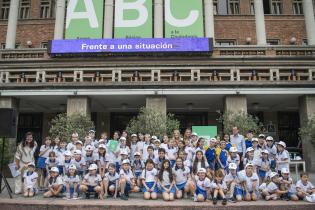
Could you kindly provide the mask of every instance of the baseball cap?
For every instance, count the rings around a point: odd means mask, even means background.
[[[59,173],[59,169],[56,167],[52,167],[50,170],[50,172],[54,172]]]
[[[198,171],[198,173],[206,173],[206,169],[204,168],[199,168]]]
[[[126,159],[122,161],[122,165],[125,164],[130,164],[130,163],[129,159]]]
[[[274,140],[272,136],[267,136],[266,139],[266,141],[273,141]]]
[[[88,169],[89,170],[97,170],[97,168],[98,168],[96,164],[91,164]]]
[[[237,148],[235,147],[231,147],[229,151],[232,152],[238,152]]]
[[[229,165],[229,169],[237,169],[237,165],[234,163],[230,163]]]

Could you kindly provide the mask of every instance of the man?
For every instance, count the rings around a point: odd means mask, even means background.
[[[232,128],[232,131],[233,135],[230,135],[230,142],[232,145],[233,146],[237,148],[238,153],[240,157],[241,162],[240,163],[240,170],[243,169],[243,164],[242,164],[244,156],[245,156],[246,148],[245,140],[243,135],[239,134],[239,130],[236,126]]]

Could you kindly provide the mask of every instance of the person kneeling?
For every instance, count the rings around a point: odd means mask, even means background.
[[[173,176],[172,171],[169,160],[164,160],[162,164],[162,167],[158,175],[160,185],[162,193],[163,193],[163,199],[166,201],[173,201],[175,196],[176,191],[175,186],[175,181]]]
[[[85,193],[87,199],[89,198],[91,193],[95,193],[95,197],[96,199],[98,195],[98,198],[103,199],[103,191],[102,193],[103,186],[102,179],[100,175],[98,174],[96,174],[97,169],[97,165],[95,164],[91,164],[88,169],[89,171],[84,177],[83,181],[81,183],[80,188],[80,192]]]
[[[158,188],[157,185],[157,176],[158,174],[157,169],[154,168],[154,163],[152,159],[149,159],[146,161],[145,168],[142,172],[141,177],[143,186],[144,198],[145,199],[147,200],[152,199],[157,199]]]
[[[210,193],[211,182],[210,182],[209,178],[206,177],[206,174],[207,172],[205,168],[201,168],[197,171],[197,175],[194,177],[196,185],[196,189],[194,197],[194,201],[198,202],[202,202],[206,201],[207,198]]]

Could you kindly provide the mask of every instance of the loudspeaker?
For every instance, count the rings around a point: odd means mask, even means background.
[[[15,109],[7,108],[0,108],[0,139],[1,137],[10,138],[16,138],[17,126],[17,121],[16,123],[17,117],[17,113]]]

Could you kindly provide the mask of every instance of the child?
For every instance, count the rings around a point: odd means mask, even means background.
[[[313,195],[315,194],[315,188],[311,182],[309,182],[309,177],[307,173],[304,172],[300,174],[300,179],[301,180],[297,181],[296,186],[297,194],[300,199],[305,200],[308,196]]]
[[[162,141],[164,143],[161,143],[160,147],[165,149],[166,150],[168,146],[169,140],[169,139],[167,135],[164,135]]]
[[[227,192],[227,188],[226,184],[224,180],[224,175],[223,171],[219,170],[217,171],[216,172],[215,177],[211,184],[211,188],[213,189],[213,204],[216,205],[217,203],[217,198],[218,194],[222,200],[223,198],[222,205],[226,205],[227,204],[227,200],[225,196],[226,192]]]
[[[244,170],[240,171],[238,177],[239,175],[239,179],[243,188],[243,193],[246,201],[255,201],[257,200],[257,196],[256,194],[259,183],[259,179],[258,175],[254,172],[254,165],[251,163],[247,163]]]
[[[58,167],[58,165],[60,165],[57,160],[56,155],[54,151],[50,151],[52,152],[49,152],[49,155],[48,160],[47,158],[45,162],[46,166],[46,170],[47,172],[50,171],[51,168],[54,167]],[[45,181],[45,186],[47,186],[47,178]],[[58,170],[59,172],[59,169]]]
[[[130,158],[132,162],[134,160],[134,156],[132,156],[133,153],[134,155],[137,151],[137,140],[138,142],[137,134],[132,134],[131,137],[130,152],[131,156],[130,154]]]
[[[284,197],[284,199],[289,200],[298,201],[299,199],[296,194],[296,189],[293,188],[293,181],[291,177],[289,175],[289,170],[285,168],[284,167],[281,171],[281,177],[279,178],[280,186],[280,190],[286,190],[289,192],[283,195]]]
[[[228,166],[231,163],[235,163],[237,166],[237,170],[239,167],[240,161],[240,157],[238,153],[238,151],[236,147],[231,147],[229,151],[230,151],[230,156],[228,156],[227,161]]]
[[[169,160],[170,160],[171,166],[172,167],[174,166],[177,156],[177,151],[178,151],[176,147],[175,146],[175,141],[174,139],[170,139],[168,146],[166,150],[166,153]]]
[[[285,150],[286,146],[285,142],[281,141],[277,144],[278,153],[277,151],[276,158],[276,169],[278,172],[278,174],[282,174],[281,173],[282,168],[285,168],[289,170],[289,154],[287,150]]]
[[[66,191],[66,198],[68,199],[72,199],[70,198],[76,199],[78,198],[78,194],[80,179],[78,175],[76,173],[76,166],[72,164],[72,165],[69,166],[67,174],[64,177],[64,183]]]
[[[217,160],[219,167],[219,169],[223,170],[226,175],[228,168],[227,157],[228,159],[228,151],[226,151],[226,143],[225,141],[221,141],[220,144],[220,149],[218,154],[217,152]]]
[[[72,152],[74,151],[76,147],[75,148],[76,140],[77,142],[79,138],[78,133],[74,132],[71,137],[72,137],[71,141],[72,142],[68,143],[67,148],[68,151]]]
[[[64,155],[67,150],[66,149],[66,145],[67,145],[65,141],[64,140],[60,140],[59,145],[59,147],[54,149],[54,151],[56,154],[57,160],[59,164],[58,163],[58,168],[61,175],[64,175],[65,172],[63,166],[64,166],[63,162],[64,164]]]
[[[127,143],[127,141],[125,137],[121,137],[119,140],[119,150],[121,154],[122,152],[127,154],[127,159],[130,153],[130,148],[126,145]]]
[[[234,163],[230,163],[229,166],[229,173],[225,176],[224,180],[226,183],[228,190],[227,196],[230,202],[235,202],[234,196],[235,196],[237,201],[241,201],[242,199],[242,188],[239,184],[238,176],[236,171],[237,171],[238,166]]]
[[[157,199],[158,188],[157,185],[157,176],[158,172],[157,171],[154,167],[154,163],[152,159],[148,159],[145,164],[145,169],[142,171],[141,178],[143,186],[144,198],[145,200],[149,200],[151,198],[155,200],[156,199]]]
[[[201,137],[202,138],[199,138],[196,144],[196,147],[194,153],[195,153],[200,150],[204,153],[205,153],[204,147],[205,141],[205,139]]]
[[[245,158],[243,160],[243,164],[244,166],[249,163],[254,164],[254,149],[251,147],[247,148],[246,151]]]
[[[73,162],[72,161],[72,154],[71,152],[67,150],[64,154],[64,160],[62,164],[63,168],[63,172],[66,173],[67,173],[68,169]]]
[[[188,192],[194,193],[195,191],[195,189],[193,185],[190,173],[190,169],[186,166],[184,166],[183,159],[179,157],[176,160],[176,162],[174,168],[172,169],[172,173],[174,174],[176,194],[176,198],[180,199],[181,198],[183,197],[184,193],[190,193]]]
[[[57,197],[61,196],[63,187],[63,183],[62,178],[59,174],[59,171],[57,167],[52,167],[49,172],[48,179],[48,191],[43,194],[44,197],[46,198],[53,197]]]
[[[178,157],[182,158],[184,161],[184,166],[187,166],[190,170],[192,168],[192,164],[190,160],[187,159],[187,155],[184,150],[179,150],[178,153]]]
[[[266,181],[267,175],[270,171],[270,165],[271,163],[268,157],[269,155],[269,154],[268,150],[263,150],[262,153],[262,157],[254,162],[257,167],[258,174],[259,178],[261,184],[262,183]]]
[[[135,177],[135,179],[137,180],[137,184],[140,188],[141,185],[140,178],[142,171],[144,168],[144,163],[141,159],[141,156],[139,152],[136,152],[134,155],[134,160],[132,162],[132,167]]]
[[[138,192],[139,190],[140,189],[136,186],[134,176],[130,167],[130,161],[127,159],[122,162],[122,166],[120,170],[120,195],[122,200],[128,200],[129,196],[129,191]]]
[[[86,167],[89,167],[91,164],[96,163],[96,158],[94,154],[93,155],[94,147],[90,145],[87,145],[85,148],[85,153],[83,157],[84,157],[86,163]]]
[[[257,160],[261,158],[261,153],[262,149],[259,147],[258,146],[258,141],[260,141],[256,138],[253,138],[252,141],[252,147],[254,150],[254,160]]]
[[[271,162],[271,169],[275,169],[276,165],[275,159],[277,151],[277,149],[274,143],[274,140],[272,136],[268,136],[266,139],[266,143],[267,141],[265,148],[269,153],[268,157]]]
[[[145,134],[144,138],[144,142],[139,146],[142,146],[138,152],[140,152],[142,155],[143,160],[147,160],[148,158],[148,152],[147,148],[150,146],[152,146],[151,143],[151,138],[150,134]]]
[[[98,166],[99,172],[99,174],[102,176],[100,177],[104,177],[106,169],[107,169],[108,161],[108,156],[106,156],[106,146],[103,144],[99,144],[98,149],[97,148],[98,152],[96,155],[96,162]]]
[[[155,160],[155,157],[153,145],[152,147],[151,145],[147,147],[147,159],[144,159],[145,161],[149,159],[154,160]]]
[[[120,170],[121,164],[123,161],[123,160],[128,159],[128,155],[127,151],[123,151],[125,150],[121,151],[120,156],[121,157],[116,160],[116,168],[117,174]]]
[[[289,190],[283,190],[285,191],[280,190],[278,184],[279,186],[279,177],[277,173],[275,172],[271,172],[269,175],[271,182],[267,185],[266,189],[263,190],[262,194],[265,198],[266,201],[271,200],[276,200],[280,199],[281,196],[289,192],[287,191]]]
[[[190,139],[186,139],[184,140],[185,144],[185,152],[187,155],[187,160],[193,161],[191,160],[193,160],[194,150],[191,145],[190,143]]]
[[[154,157],[158,157],[158,150],[160,149],[160,145],[161,143],[159,139],[155,139],[154,142]]]
[[[212,177],[214,176],[215,165],[216,157],[215,144],[216,140],[215,138],[211,138],[210,140],[210,144],[205,153],[206,158],[208,163],[210,172]]]
[[[210,181],[206,176],[207,171],[206,170],[205,168],[199,168],[197,172],[197,176],[196,174],[194,178],[196,185],[196,190],[194,196],[194,201],[198,202],[202,202],[206,201],[207,198],[210,193],[211,182]]]
[[[31,162],[27,164],[27,172],[26,170],[23,176],[24,180],[24,197],[33,197],[38,190],[37,187],[37,181],[38,175],[35,171],[35,164],[32,162]]]
[[[246,149],[250,147],[252,147],[252,143],[253,133],[252,131],[248,131],[246,135],[245,142]]]
[[[89,172],[85,175],[83,180],[81,183],[80,188],[80,192],[84,193],[86,194],[86,198],[89,199],[90,195],[90,193],[94,192],[95,194],[96,199],[98,194],[98,198],[103,199],[102,191],[103,187],[102,179],[100,175],[96,173],[97,171],[97,165],[95,164],[91,164],[88,169]]]
[[[110,195],[114,197],[112,198],[116,198],[117,196],[119,184],[119,175],[116,171],[116,169],[114,164],[109,164],[108,168],[108,172],[105,175],[104,180],[103,178],[104,192],[105,192],[104,196],[107,197],[109,192]]]
[[[158,157],[156,157],[156,159],[154,161],[156,165],[156,167],[159,171],[162,167],[162,164],[165,159],[167,159],[166,157],[166,153],[164,148],[159,148],[158,153]]]
[[[200,150],[196,152],[196,156],[194,162],[193,161],[193,166],[192,171],[193,175],[196,175],[199,169],[202,168],[207,168],[208,170],[207,174],[210,176],[211,176],[210,172],[208,168],[209,168],[209,166],[207,162],[206,160],[205,162],[205,158],[202,151]]]
[[[168,160],[164,160],[162,166],[161,170],[159,171],[158,178],[160,187],[162,192],[163,198],[166,201],[172,201],[174,200],[174,196],[176,192],[175,186],[174,188],[175,183],[170,165],[170,161]]]
[[[49,154],[52,150],[51,144],[51,140],[50,137],[46,137],[45,140],[45,144],[40,147],[40,151],[38,160],[37,164],[37,168],[39,168],[39,187],[42,188],[44,187],[45,183],[44,184],[46,175],[49,172],[47,171],[46,170],[46,162],[45,164],[47,157],[48,159]]]
[[[82,156],[82,152],[79,150],[75,150],[74,153],[74,158],[72,162],[76,167],[77,168],[77,172],[79,176],[83,176],[86,168],[86,165],[85,160]]]

